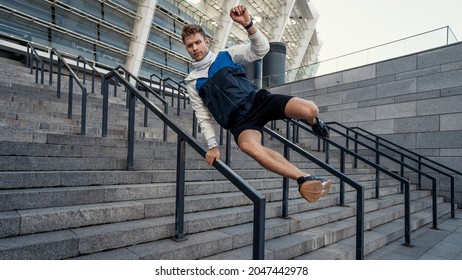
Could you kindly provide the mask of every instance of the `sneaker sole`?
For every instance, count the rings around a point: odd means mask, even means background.
[[[323,184],[322,182],[318,181],[308,181],[302,184],[299,189],[301,196],[309,202],[313,203],[320,199],[319,198],[327,195],[331,186],[331,181],[329,180]]]

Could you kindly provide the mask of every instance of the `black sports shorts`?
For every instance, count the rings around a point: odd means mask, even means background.
[[[261,134],[264,126],[270,121],[275,120],[287,119],[284,111],[288,101],[294,96],[290,96],[281,94],[271,94],[268,90],[262,89],[255,93],[250,110],[242,119],[238,120],[236,124],[230,130],[234,137],[235,142],[238,144],[238,138],[241,132],[250,129],[260,131]]]

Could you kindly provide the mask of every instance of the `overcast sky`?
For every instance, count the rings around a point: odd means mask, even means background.
[[[311,0],[320,16],[316,27],[323,44],[320,54],[321,61],[350,53],[382,44],[442,27],[449,26],[459,41],[462,41],[462,0],[439,0],[435,1],[425,0]]]

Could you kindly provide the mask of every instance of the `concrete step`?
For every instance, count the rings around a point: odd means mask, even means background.
[[[356,220],[355,216],[335,221],[332,220],[321,225],[316,225],[311,228],[284,235],[278,238],[268,240],[266,243],[265,259],[271,259],[280,260],[293,259],[302,260],[311,259],[315,260],[326,259],[340,259],[355,259],[356,241],[355,243]],[[374,247],[379,248],[396,239],[404,236],[404,218],[399,214],[400,205],[367,213],[366,212],[364,221],[365,233],[365,246],[366,254],[370,252]],[[420,200],[421,204],[417,207],[413,208],[411,218],[411,225],[412,231],[431,222],[431,209],[427,207],[432,204],[427,197]],[[247,246],[203,258],[205,259],[251,259],[252,247]],[[447,214],[450,210],[449,204],[445,203],[440,198],[439,217]],[[378,232],[382,231],[382,235],[378,242],[371,237],[374,230]],[[336,254],[332,254],[331,250],[335,250]],[[381,226],[374,227],[377,223]]]
[[[205,232],[195,233],[189,232],[185,241],[177,242],[170,239],[164,239],[86,255],[77,258],[82,259],[187,259],[252,259],[252,222],[218,229]],[[300,213],[292,215],[290,219],[282,219],[277,217],[267,218],[265,236],[266,240],[265,259],[288,259],[303,255],[307,251],[319,248],[326,245],[330,240],[339,239],[343,236],[351,236],[354,232],[355,226],[354,207],[333,207],[318,209],[314,211]],[[366,215],[365,226],[369,228],[378,220],[388,220],[393,221],[398,214],[390,210],[391,215],[385,211],[376,211]],[[318,231],[322,226],[330,228],[330,231]],[[327,232],[326,236],[322,236],[323,232]],[[328,240],[327,236],[332,236]]]
[[[26,256],[30,259],[40,258],[41,259],[57,259],[55,245],[63,243],[78,244],[78,248],[68,249],[69,257],[108,250],[132,245],[160,240],[173,236],[174,228],[174,219],[171,215],[158,218],[151,218],[85,227],[67,230],[4,238],[0,240],[0,259],[17,258],[21,259],[20,255]],[[187,214],[185,218],[186,222],[185,228],[188,234],[192,234],[232,226],[241,226],[241,224],[247,224],[252,220],[253,210],[250,206],[244,207],[214,210]],[[320,221],[324,223],[329,220],[334,220],[334,215],[338,219],[353,215],[354,211],[349,211],[347,215],[344,209],[340,209],[333,214],[326,210],[330,219],[318,218],[318,211],[307,212],[301,216]],[[312,222],[302,222],[297,217],[290,220],[292,231],[296,223],[298,231],[312,224]],[[268,204],[267,214],[272,214],[271,207],[274,205]],[[46,252],[42,250],[34,251],[37,247],[49,249]],[[249,223],[248,230],[252,231]]]
[[[130,190],[128,186],[121,187],[109,186],[102,189],[82,188],[71,189],[66,192],[62,190],[39,190],[34,193],[29,190],[21,192],[0,192],[0,199],[4,216],[0,218],[0,224],[11,225],[3,227],[0,237],[72,228],[96,224],[102,224],[122,220],[158,217],[175,214],[175,185],[160,184],[156,186],[144,185],[133,186]],[[210,185],[209,190],[198,191],[197,184],[188,184],[186,188],[185,207],[185,213],[190,213],[248,205],[252,202],[240,192],[233,190],[223,191],[212,193],[216,188]],[[267,202],[282,201],[282,194],[278,180],[265,180],[262,185],[257,185],[259,192],[265,196]],[[291,206],[291,212],[296,213],[300,211],[299,206],[307,203],[300,196],[296,187],[291,187],[289,194],[290,199],[296,200]],[[384,188],[383,195],[388,196],[398,193],[398,189],[393,186]],[[371,188],[365,192],[366,198],[374,197],[374,192]],[[335,205],[335,194],[337,190],[333,187],[330,202]],[[347,194],[347,201],[353,199],[354,194],[351,192]],[[38,201],[39,203],[22,204],[25,201]],[[280,207],[273,207],[279,214],[281,210]],[[120,211],[125,211],[124,215],[119,215]],[[398,199],[397,203],[403,202]]]
[[[366,255],[394,241],[404,237],[404,218],[400,218],[386,224],[382,224],[369,230],[365,231],[364,236],[365,241],[364,254]],[[327,246],[295,258],[298,260],[324,260],[355,259],[355,237],[352,236],[335,243],[332,243]],[[412,214],[411,217],[411,230],[415,231],[423,227],[430,227],[433,219],[431,207]],[[440,203],[438,206],[438,216],[439,218],[450,213],[450,203]],[[411,233],[411,246],[413,236],[412,232]]]
[[[174,171],[172,171],[169,180],[157,179],[161,182],[121,184],[116,185],[110,184],[103,184],[96,186],[87,185],[59,187],[43,187],[15,189],[6,189],[0,190],[0,210],[4,211],[22,209],[64,206],[126,200],[133,200],[169,197],[174,197],[175,189]],[[219,177],[209,177],[213,179],[209,181],[199,180],[186,182],[186,195],[198,195],[233,192],[236,191],[236,187],[221,176]],[[255,188],[260,191],[267,189],[275,188],[280,192],[282,185],[282,181],[280,177],[273,175],[255,179],[247,178],[246,181]],[[386,181],[382,181],[381,195],[386,195],[392,192],[398,192],[400,188],[393,179]],[[372,192],[371,197],[375,195],[375,182],[366,181],[360,181],[366,188]],[[339,191],[339,185],[334,182],[330,192],[334,193]],[[290,182],[290,187],[297,188],[295,182]],[[348,192],[354,190],[348,186],[344,189]],[[218,176],[214,171],[210,176]],[[207,174],[202,172],[202,179],[206,178],[203,174]],[[160,173],[165,173],[165,171],[160,171]],[[198,172],[190,172],[193,174]],[[255,176],[254,172],[250,172]],[[77,176],[77,178],[84,176]]]

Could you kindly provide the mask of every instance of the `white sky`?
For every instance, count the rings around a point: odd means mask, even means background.
[[[311,0],[320,16],[316,27],[323,44],[320,53],[320,61],[336,57],[361,50],[446,26],[450,27],[458,41],[462,41],[462,0]]]

